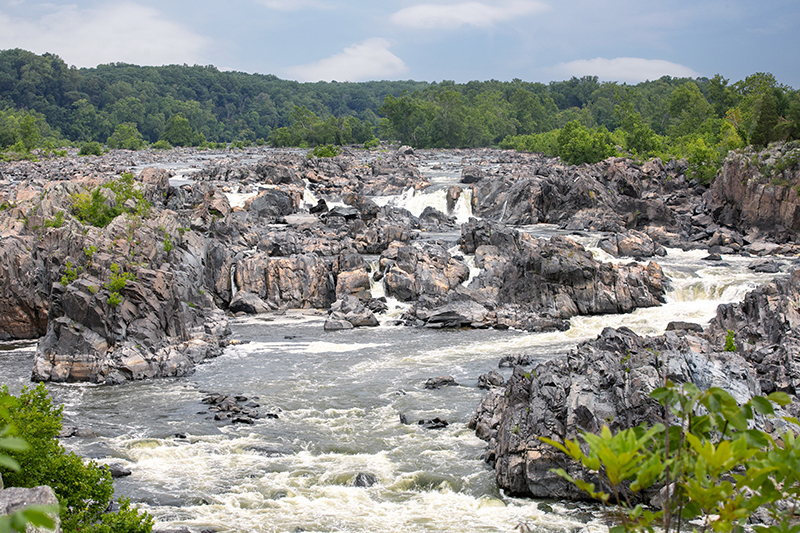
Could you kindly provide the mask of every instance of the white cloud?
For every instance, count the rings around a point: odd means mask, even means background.
[[[612,59],[598,58],[587,60],[578,60],[559,64],[551,69],[552,75],[570,77],[575,76],[579,77],[588,75],[595,76],[603,80],[636,83],[648,80],[654,80],[666,75],[674,77],[699,77],[700,74],[688,67],[675,63],[663,60],[652,60],[628,57],[621,57]]]
[[[295,11],[307,8],[325,8],[329,7],[326,3],[315,0],[256,0],[257,3],[270,9],[282,11]]]
[[[339,53],[314,63],[287,68],[289,75],[300,81],[363,81],[373,79],[385,79],[405,72],[407,68],[404,62],[388,50],[390,42],[380,38],[372,38],[360,43],[354,44]]]
[[[537,1],[521,0],[511,0],[495,5],[478,2],[468,2],[456,4],[420,4],[402,9],[392,15],[391,20],[396,24],[401,26],[419,29],[453,29],[463,26],[488,27],[523,16],[549,9],[546,5]]]
[[[51,5],[52,11],[37,20],[14,18],[0,12],[0,49],[20,48],[39,53],[51,52],[59,55],[69,64],[84,67],[92,67],[102,63],[124,62],[142,65],[160,65],[174,63],[194,63],[199,60],[201,51],[208,43],[206,38],[193,33],[182,26],[166,19],[155,9],[129,2],[105,5],[97,9],[82,9],[73,4],[61,7]]]

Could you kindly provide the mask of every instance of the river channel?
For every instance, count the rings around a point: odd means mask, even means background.
[[[236,343],[188,377],[108,386],[48,384],[55,399],[65,404],[65,423],[81,428],[81,436],[63,440],[68,449],[102,463],[119,463],[132,470],[132,475],[115,481],[116,490],[156,517],[156,528],[246,532],[510,532],[523,530],[571,532],[604,530],[593,506],[510,498],[496,488],[493,471],[482,460],[484,445],[466,425],[485,392],[475,386],[479,375],[497,368],[502,355],[527,353],[542,361],[564,354],[581,341],[595,337],[604,327],[628,326],[640,334],[659,334],[672,319],[704,323],[714,315],[717,304],[740,300],[748,290],[773,277],[746,269],[752,259],[727,256],[723,264],[702,261],[705,252],[669,249],[666,257],[657,259],[670,281],[666,305],[629,314],[573,318],[567,332],[536,334],[510,330],[435,330],[401,327],[388,325],[335,332],[323,332],[324,312],[309,311],[238,318],[231,325]],[[209,393],[239,394],[260,405],[259,412],[277,414],[277,418],[261,418],[252,425],[215,423],[202,399]],[[417,210],[441,202],[439,190],[457,178],[456,161],[442,159],[422,168],[434,185],[426,194],[380,199]],[[29,380],[34,346],[6,343],[0,353],[0,374],[14,392]],[[451,375],[460,385],[430,391],[423,387],[428,377]],[[596,248],[600,234],[572,236],[603,260],[615,260]],[[417,419],[445,418],[450,424],[441,430],[422,429]],[[520,229],[544,236],[560,233],[554,226],[535,226]],[[355,486],[360,473],[374,482],[370,487]],[[437,235],[456,244],[457,235]],[[396,301],[391,313],[403,312]],[[411,424],[401,423],[401,412]],[[510,369],[499,369],[508,378]]]

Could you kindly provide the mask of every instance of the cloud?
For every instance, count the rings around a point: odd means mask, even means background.
[[[549,9],[546,5],[536,1],[520,0],[511,0],[497,5],[491,5],[479,2],[468,2],[456,4],[420,4],[402,9],[391,16],[391,21],[400,26],[418,29],[453,29],[463,26],[488,27],[523,16]]]
[[[102,63],[123,62],[145,65],[160,65],[174,63],[196,63],[200,57],[202,50],[209,44],[206,38],[193,33],[182,26],[166,19],[155,9],[129,2],[113,4],[104,4],[99,9],[82,9],[73,4],[61,7],[50,5],[52,11],[38,19],[15,18],[0,12],[0,49],[21,48],[38,53],[55,52],[69,64],[85,67],[92,67]]]
[[[330,8],[326,3],[315,0],[256,0],[256,3],[270,9],[281,11],[295,11],[307,8]]]
[[[300,81],[363,81],[373,79],[384,79],[395,76],[407,71],[407,67],[403,61],[388,50],[390,42],[380,38],[372,38],[360,43],[354,44],[346,48],[342,52],[313,63],[291,67],[286,70],[291,76]]]
[[[612,59],[598,58],[587,60],[578,60],[559,64],[551,69],[552,75],[570,77],[575,76],[579,77],[588,75],[595,76],[603,80],[636,83],[648,80],[654,80],[666,75],[674,77],[697,77],[701,75],[689,67],[663,60],[652,60],[628,57],[621,57]]]

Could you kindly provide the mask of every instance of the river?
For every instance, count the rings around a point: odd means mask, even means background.
[[[335,332],[323,332],[324,314],[307,310],[235,319],[231,325],[236,343],[188,377],[108,386],[48,384],[54,398],[65,405],[65,423],[79,427],[83,436],[63,440],[68,449],[102,463],[119,463],[131,469],[132,475],[115,481],[116,490],[156,517],[156,528],[246,532],[508,532],[525,530],[568,532],[604,530],[595,506],[510,498],[496,488],[493,471],[481,460],[485,445],[465,426],[485,392],[476,387],[478,376],[496,368],[502,355],[526,352],[541,361],[566,353],[580,341],[595,337],[605,326],[627,326],[642,334],[660,334],[670,320],[707,323],[720,303],[740,300],[748,290],[773,277],[748,270],[749,258],[726,256],[723,264],[702,261],[703,253],[669,249],[667,257],[657,259],[670,281],[666,305],[629,314],[573,318],[567,332],[536,334],[510,330],[429,330],[386,325]],[[278,418],[261,418],[252,425],[216,423],[202,400],[209,392],[244,396]],[[0,345],[0,373],[13,392],[19,391],[29,378],[34,348],[29,343]],[[434,185],[426,198],[407,194],[405,198],[380,200],[418,207],[438,203],[438,191],[457,176],[453,160],[442,160],[427,167]],[[451,374],[460,385],[430,391],[423,387],[427,378]],[[603,260],[614,260],[595,247],[600,235],[573,236]],[[417,419],[445,418],[450,425],[434,430],[421,428]],[[541,236],[561,233],[551,225],[520,228]],[[376,482],[367,488],[353,485],[358,474],[368,474]],[[402,312],[402,305],[395,302],[393,313]],[[499,369],[508,378],[510,369]],[[401,423],[401,412],[410,423]]]

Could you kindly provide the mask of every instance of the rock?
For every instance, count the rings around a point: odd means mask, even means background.
[[[377,477],[371,474],[367,473],[357,473],[353,481],[353,486],[358,487],[363,487],[365,488],[370,487],[378,483]]]
[[[231,301],[228,308],[230,312],[235,313],[258,314],[270,311],[269,306],[255,294],[244,291],[238,291]]]
[[[447,421],[438,417],[428,420],[419,420],[417,423],[419,426],[425,429],[441,429],[446,427],[450,424]]]
[[[399,154],[406,155],[414,155],[414,151],[412,147],[406,145],[402,145],[404,146],[399,147],[397,151]]]
[[[702,333],[703,329],[701,325],[694,323],[685,322],[679,321],[672,321],[667,324],[666,331],[683,331],[697,333]]]
[[[447,386],[458,386],[458,384],[452,376],[440,376],[438,377],[430,378],[426,381],[425,385],[425,389],[438,389]]]
[[[493,387],[501,387],[504,383],[504,378],[496,371],[493,370],[486,374],[479,375],[477,387],[479,388],[486,389],[490,389]]]
[[[526,366],[530,366],[533,362],[533,356],[526,354],[511,354],[502,357],[498,364],[499,368],[505,367]]]
[[[461,179],[461,183],[468,184],[476,183],[483,179],[484,175],[480,168],[475,166],[467,166],[462,169]]]
[[[32,488],[21,488],[15,487],[3,489],[0,483],[0,516],[5,516],[24,509],[31,506],[47,506],[58,507],[59,503],[55,494],[51,488],[47,486],[40,486]],[[58,513],[51,514],[56,526],[52,529],[36,528],[28,526],[27,532],[36,533],[48,531],[61,531],[60,522]]]
[[[608,253],[615,256],[644,257],[651,257],[655,255],[666,255],[666,251],[662,247],[655,244],[649,235],[633,230],[622,233],[617,233],[600,241],[598,246]]]
[[[795,383],[800,383],[800,338],[798,304],[800,300],[800,270],[793,270],[790,276],[780,278],[747,294],[742,303],[721,305],[702,337],[695,328],[676,324],[663,335],[642,338],[626,328],[606,328],[597,339],[582,343],[565,357],[552,359],[527,372],[518,366],[504,388],[490,390],[468,425],[489,444],[485,458],[494,466],[499,487],[508,493],[542,498],[583,499],[585,494],[552,472],[552,468],[562,468],[571,476],[592,482],[586,472],[555,449],[539,440],[539,436],[560,440],[575,438],[580,431],[596,432],[605,424],[612,430],[659,422],[662,410],[649,394],[667,378],[676,383],[693,382],[702,390],[718,386],[729,391],[737,401],[744,402],[757,395],[779,390],[796,395]],[[723,352],[724,340],[729,330],[735,331],[739,352]],[[800,411],[800,404],[796,399],[778,414],[792,416]],[[756,427],[764,428],[765,419],[756,418]]]
[[[758,273],[776,273],[780,272],[780,265],[773,260],[758,259],[753,261],[748,265],[748,269],[752,270]]]
[[[111,474],[112,478],[119,478],[129,476],[133,473],[131,470],[125,466],[119,463],[110,463],[103,466]]]

